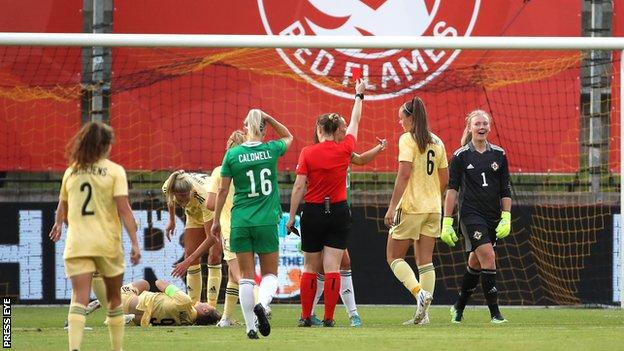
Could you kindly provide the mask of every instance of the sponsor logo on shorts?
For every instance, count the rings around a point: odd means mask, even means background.
[[[473,235],[473,238],[476,240],[480,240],[482,236],[482,233],[479,231],[475,231]]]

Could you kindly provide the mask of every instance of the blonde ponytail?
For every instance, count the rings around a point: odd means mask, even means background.
[[[179,170],[172,173],[169,177],[167,181],[167,188],[166,193],[167,205],[171,206],[175,205],[175,193],[181,193],[190,192],[192,188],[192,184],[185,174],[184,170]]]
[[[250,137],[264,137],[264,130],[265,124],[262,117],[262,112],[258,109],[251,109],[248,113],[247,117],[244,121],[244,124],[247,128],[247,132]]]
[[[463,133],[461,140],[461,146],[464,146],[469,143],[472,139],[472,135],[470,131],[468,126],[466,126]],[[470,123],[469,121],[468,123]]]
[[[243,131],[239,130],[234,130],[236,131],[232,132],[228,139],[226,143],[226,149],[230,149],[236,146],[243,144],[245,141],[245,135]]]

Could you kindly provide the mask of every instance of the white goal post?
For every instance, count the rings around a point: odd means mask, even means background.
[[[418,37],[396,36],[277,36],[257,35],[197,35],[175,34],[103,34],[81,33],[6,33],[0,33],[0,46],[62,46],[85,47],[171,47],[238,48],[346,48],[407,49],[463,49],[486,50],[493,49],[516,50],[607,50],[620,52],[620,148],[620,208],[624,200],[624,190],[621,185],[623,176],[622,167],[624,163],[624,122],[624,110],[623,106],[624,88],[624,37],[614,37]],[[624,238],[620,228],[620,305],[624,308]]]
[[[0,45],[49,46],[74,46],[139,47],[203,47],[226,48],[373,48],[414,49],[418,48],[439,49],[461,49],[554,50],[624,50],[624,38],[608,37],[454,37],[447,36],[433,37],[384,36],[293,36],[241,35],[201,35],[179,34],[114,34],[80,33],[16,33],[6,32],[0,34]]]

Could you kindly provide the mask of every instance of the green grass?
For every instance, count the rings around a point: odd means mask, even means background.
[[[488,310],[480,308],[466,309],[465,322],[460,325],[450,325],[448,307],[432,307],[430,314],[432,324],[425,326],[402,326],[401,322],[411,318],[412,307],[360,306],[359,310],[364,324],[361,328],[349,328],[342,306],[336,307],[337,327],[304,329],[296,327],[299,311],[299,306],[273,306],[272,332],[269,338],[257,340],[247,340],[243,326],[226,329],[214,327],[126,327],[124,350],[176,350],[317,350],[461,350],[507,350],[611,350],[620,349],[624,343],[624,310],[611,309],[503,308],[503,313],[510,322],[504,325],[490,325]],[[67,350],[67,336],[62,327],[67,313],[67,307],[14,307],[12,313],[13,350]],[[100,310],[87,317],[87,325],[93,327],[93,331],[85,331],[82,350],[107,350],[109,345],[107,329],[103,324],[104,312]]]

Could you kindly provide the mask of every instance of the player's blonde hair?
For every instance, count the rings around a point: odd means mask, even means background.
[[[183,170],[179,170],[172,173],[169,177],[167,181],[167,189],[166,194],[167,204],[171,206],[176,204],[175,197],[175,193],[189,193],[192,189],[192,184],[188,177]]]
[[[469,143],[472,139],[472,134],[470,131],[470,125],[474,117],[481,116],[485,117],[488,121],[489,122],[493,121],[491,117],[486,111],[477,109],[471,112],[466,116],[465,123],[465,127],[464,132],[461,139],[461,145],[463,146]]]
[[[247,130],[248,135],[251,137],[264,137],[265,123],[262,117],[262,112],[258,109],[251,109],[248,114],[244,121],[244,124]]]
[[[114,137],[113,129],[109,126],[101,122],[88,122],[82,126],[78,133],[74,135],[67,145],[66,154],[71,166],[77,169],[85,169],[99,160],[107,156],[109,150],[109,146],[113,143]]]
[[[243,144],[245,141],[245,134],[243,131],[239,130],[235,130],[235,131],[231,133],[226,143],[226,149],[230,149],[236,146]]]

